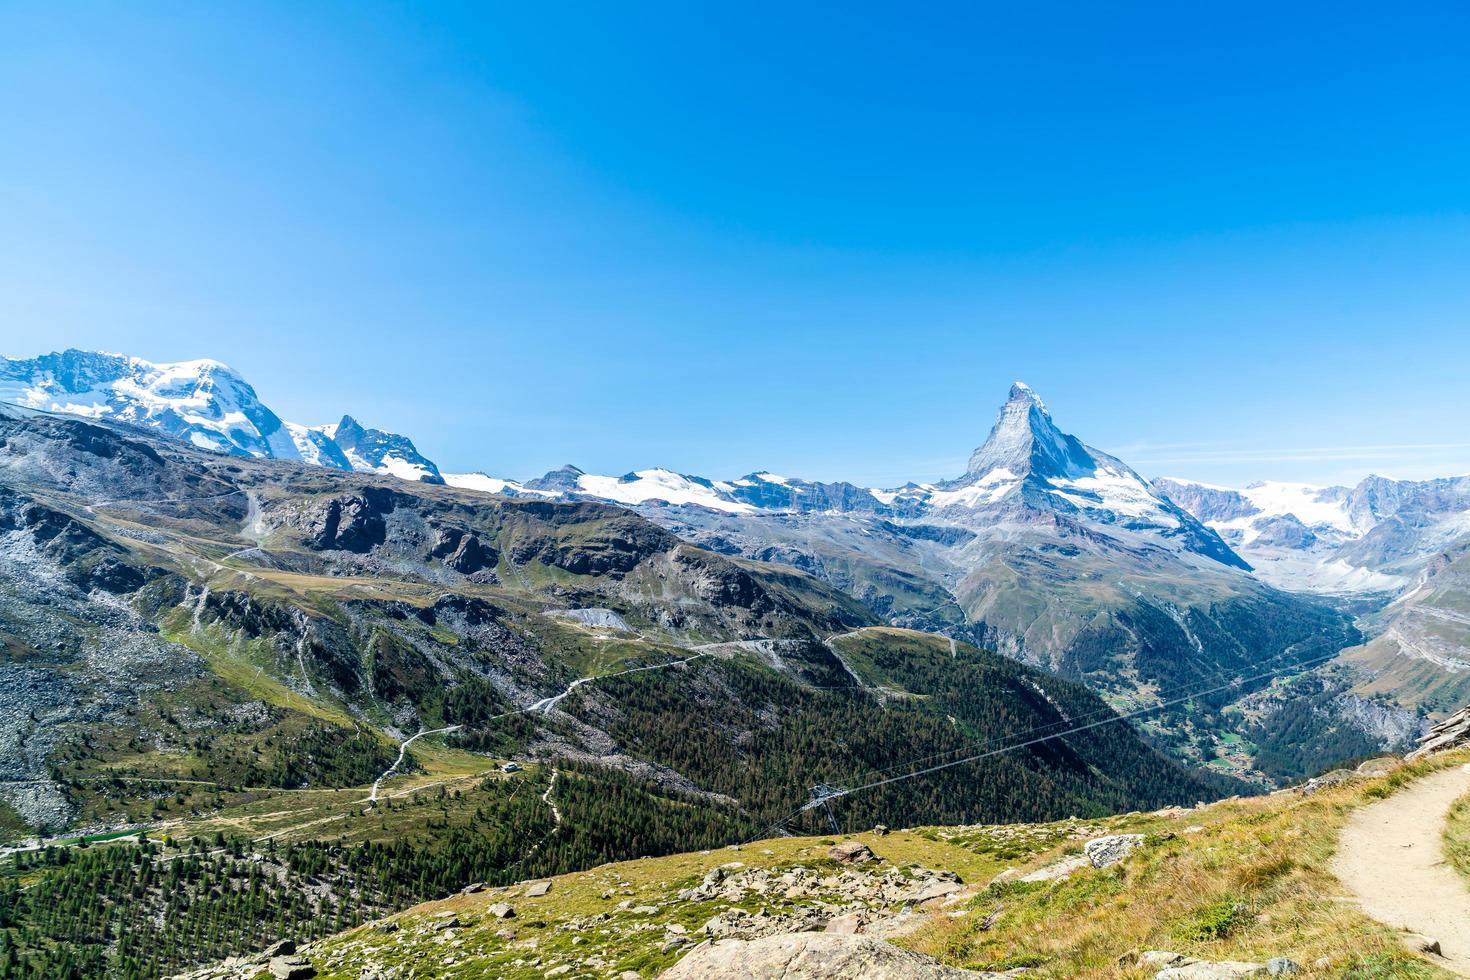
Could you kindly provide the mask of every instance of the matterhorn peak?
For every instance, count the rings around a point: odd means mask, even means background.
[[[1011,387],[1007,401],[1001,409],[986,442],[972,454],[963,482],[970,483],[1003,468],[1016,480],[1033,474],[1044,479],[1056,477],[1072,477],[1095,470],[1094,461],[1081,442],[1056,427],[1043,401],[1029,385],[1017,380]]]
[[[1045,406],[1041,399],[1031,387],[1023,381],[1017,380],[1011,384],[1008,401],[1027,400],[1045,409]]]

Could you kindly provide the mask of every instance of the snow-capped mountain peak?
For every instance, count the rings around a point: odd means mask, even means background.
[[[323,430],[340,449],[355,470],[385,473],[407,480],[441,484],[445,482],[436,465],[418,452],[412,441],[407,437],[382,430],[365,427],[347,414],[338,423]]]
[[[1020,381],[1013,384],[987,439],[971,456],[965,476],[954,482],[955,487],[973,485],[1004,469],[1014,480],[1034,476],[1044,479],[1055,477],[1071,478],[1085,475],[1096,468],[1084,445],[1074,437],[1064,433],[1056,426],[1044,403],[1032,388]]]
[[[202,448],[242,455],[301,458],[281,420],[261,402],[253,388],[239,374],[217,360],[205,359],[156,364],[137,357],[72,349],[29,359],[0,358],[0,399],[34,408],[117,420],[159,429]]]
[[[236,371],[220,361],[208,358],[158,364],[141,358],[112,353],[71,349],[28,359],[0,358],[0,399],[42,410],[113,419],[159,430],[201,448],[238,455],[296,460],[332,468],[364,470],[431,482],[444,482],[433,462],[421,456],[406,437],[361,426],[348,415],[334,425],[313,427],[284,421],[261,401],[253,387]]]

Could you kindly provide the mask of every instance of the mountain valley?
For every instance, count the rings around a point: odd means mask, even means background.
[[[1,364],[0,501],[0,838],[11,843],[0,881],[0,975],[155,976],[262,950],[282,936],[311,942],[467,888],[471,896],[619,862],[764,841],[785,875],[841,838],[877,825],[929,828],[903,837],[923,884],[941,852],[969,878],[1103,831],[1182,835],[1178,822],[1139,815],[1261,793],[1385,751],[1402,751],[1469,698],[1470,478],[1409,482],[1371,478],[1351,489],[1268,484],[1237,490],[1145,476],[1062,430],[1036,392],[1017,382],[960,477],[884,490],[761,473],[720,481],[649,468],[613,478],[566,467],[529,481],[443,472],[406,437],[355,422],[310,427],[282,421],[238,374],[214,360],[161,365],[119,355],[70,351]],[[684,954],[660,919],[657,951],[639,944],[603,959],[646,976]],[[528,957],[481,930],[476,941],[506,975],[531,975]],[[1012,845],[997,824],[1038,824],[1034,843]],[[329,975],[357,954],[329,944],[317,966]],[[965,858],[935,844],[978,825]],[[669,890],[693,873],[687,853],[659,881]],[[896,890],[863,908],[901,909]]]

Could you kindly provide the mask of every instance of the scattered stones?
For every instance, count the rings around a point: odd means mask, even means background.
[[[945,966],[928,957],[867,936],[816,933],[773,936],[749,941],[729,940],[704,943],[662,975],[662,980],[748,980],[753,977],[818,978],[825,980],[979,980],[1001,976]]]
[[[1096,868],[1104,868],[1120,862],[1144,843],[1144,837],[1140,834],[1122,834],[1099,837],[1084,844],[1084,852],[1088,861]]]
[[[853,840],[842,842],[830,848],[828,852],[828,857],[841,863],[861,863],[876,860],[875,855],[867,845],[859,841]]]

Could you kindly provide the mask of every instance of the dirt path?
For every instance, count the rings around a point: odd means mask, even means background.
[[[1384,800],[1358,810],[1345,825],[1332,871],[1354,894],[1367,914],[1386,924],[1422,934],[1440,942],[1444,959],[1434,958],[1439,966],[1470,977],[1470,889],[1463,878],[1445,863],[1441,847],[1447,812],[1456,799],[1470,792],[1470,764],[1434,773],[1413,783]]]

